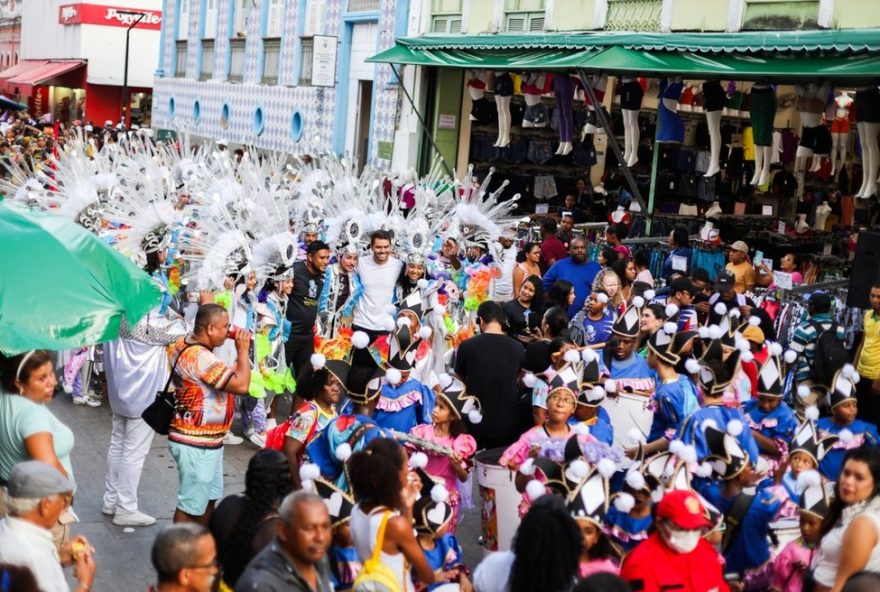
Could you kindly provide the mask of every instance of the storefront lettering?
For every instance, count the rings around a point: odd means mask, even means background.
[[[59,23],[66,25],[73,25],[82,24],[119,27],[128,27],[135,24],[140,14],[145,15],[135,27],[142,29],[160,30],[162,21],[162,11],[125,7],[121,7],[82,3],[63,5],[59,7]]]
[[[127,26],[134,23],[138,15],[129,13],[121,13],[115,8],[108,8],[105,16],[105,20],[112,20],[114,19]],[[146,24],[161,25],[161,14],[145,10],[140,12],[146,15],[141,22]]]

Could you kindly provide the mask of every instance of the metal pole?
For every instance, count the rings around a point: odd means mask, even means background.
[[[126,36],[124,60],[124,75],[122,91],[121,121],[125,127],[128,127],[128,74],[129,54],[130,34],[131,30],[135,27],[147,16],[146,13],[127,13],[124,11],[119,11],[126,14],[137,14],[135,21],[126,29]]]

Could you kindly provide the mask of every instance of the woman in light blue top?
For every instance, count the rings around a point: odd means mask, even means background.
[[[36,350],[8,358],[0,356],[0,439],[0,483],[5,483],[11,470],[17,463],[29,460],[39,460],[51,465],[72,479],[70,456],[75,441],[72,430],[55,417],[45,405],[53,398],[57,383],[50,354],[47,350]]]

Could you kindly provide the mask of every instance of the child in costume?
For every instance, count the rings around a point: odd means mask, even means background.
[[[583,382],[577,399],[577,403],[574,415],[568,422],[573,425],[582,424],[589,428],[589,433],[600,442],[610,446],[613,442],[614,432],[610,417],[605,409],[600,406],[606,395],[605,387],[599,383],[599,356],[595,351],[586,347],[581,353],[585,363],[582,375]]]
[[[821,539],[821,531],[822,523],[828,511],[829,499],[819,473],[814,470],[807,470],[802,472],[798,478],[798,484],[803,492],[799,501],[800,515],[800,537],[788,543],[775,559],[773,565],[770,592],[801,592],[804,588],[804,573],[811,565]]]
[[[479,412],[479,403],[476,398],[466,396],[464,384],[459,380],[448,375],[442,375],[440,379],[442,391],[437,392],[436,404],[432,416],[432,424],[415,426],[410,432],[411,435],[438,445],[444,452],[425,448],[426,459],[425,472],[433,478],[443,480],[448,492],[448,504],[453,508],[453,516],[448,526],[448,532],[453,535],[459,518],[459,508],[462,496],[459,490],[459,483],[467,483],[473,456],[476,451],[476,443],[473,437],[466,433],[463,419],[466,415],[472,423],[478,423],[482,418]]]
[[[583,479],[575,487],[566,500],[568,509],[581,530],[584,542],[579,568],[580,579],[598,573],[606,573],[619,574],[619,555],[605,531],[605,517],[610,504],[609,480],[617,468],[615,464],[608,459],[604,459]]]
[[[831,481],[836,481],[843,466],[843,460],[847,450],[859,447],[866,443],[877,447],[880,440],[877,427],[857,418],[857,404],[855,383],[858,379],[858,375],[852,365],[848,364],[835,374],[828,395],[828,400],[831,411],[831,417],[820,418],[816,424],[820,437],[837,436],[838,439],[820,462],[819,467],[821,474]]]
[[[413,506],[413,519],[416,538],[431,568],[436,572],[441,571],[448,576],[457,572],[457,579],[453,575],[449,581],[458,581],[461,585],[467,581],[468,571],[463,562],[461,548],[454,535],[447,532],[454,512],[449,502],[445,484],[435,480],[421,468],[414,469],[421,481],[421,495]],[[445,583],[441,582],[426,586],[417,582],[415,588],[419,592],[440,588]]]
[[[653,401],[654,412],[645,452],[649,454],[666,449],[668,445],[686,417],[697,411],[699,407],[696,390],[689,376],[678,373],[675,369],[681,358],[681,352],[686,349],[690,349],[690,344],[697,336],[697,332],[688,332],[676,333],[677,328],[674,322],[668,322],[649,337],[647,363],[657,374],[658,379]]]
[[[317,493],[324,501],[330,515],[332,531],[331,545],[328,554],[331,576],[336,592],[350,590],[355,579],[361,568],[361,564],[354,546],[349,524],[351,513],[354,503],[350,495],[329,482],[319,478],[313,481]]]
[[[550,343],[549,350],[551,365],[543,372],[539,374],[525,373],[522,379],[524,386],[532,389],[532,414],[535,426],[540,426],[547,420],[547,399],[550,388],[549,384],[558,371],[568,363],[577,361],[580,356],[576,350],[575,344],[569,339],[565,337],[556,337]]]

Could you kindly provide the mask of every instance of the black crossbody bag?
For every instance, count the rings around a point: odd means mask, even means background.
[[[161,435],[168,435],[171,422],[176,412],[180,410],[175,393],[169,390],[177,364],[180,358],[186,350],[198,344],[188,344],[180,353],[173,364],[169,377],[163,390],[156,393],[156,398],[142,413],[141,417],[155,432]]]

